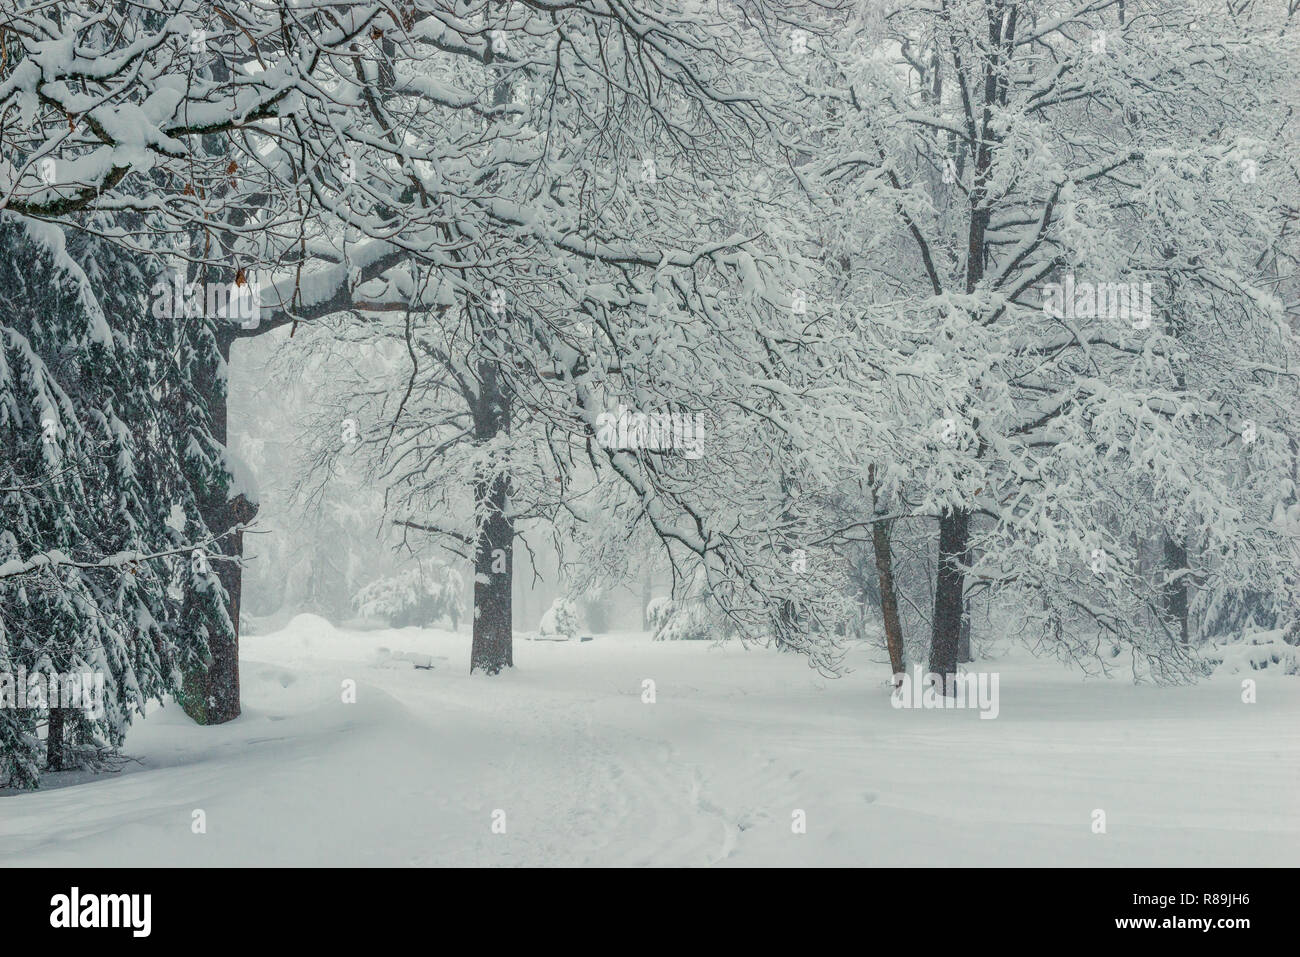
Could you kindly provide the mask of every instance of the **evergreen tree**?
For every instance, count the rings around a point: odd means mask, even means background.
[[[203,373],[220,380],[222,370],[209,322],[194,316],[158,321],[150,304],[158,263],[82,233],[6,214],[0,217],[0,414],[0,650],[1,695],[17,695],[16,680],[25,673],[103,675],[103,708],[55,711],[41,707],[0,707],[0,781],[30,788],[40,781],[40,726],[46,724],[46,768],[91,764],[97,755],[120,745],[132,715],[176,688],[182,671],[204,661],[214,643],[231,640],[222,587],[204,550],[214,547],[200,517],[199,489],[228,489],[231,481],[223,449],[213,438],[196,385]]]

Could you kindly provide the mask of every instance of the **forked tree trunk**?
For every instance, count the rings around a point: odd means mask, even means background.
[[[957,672],[958,650],[964,600],[964,566],[968,552],[970,512],[964,509],[950,509],[940,518],[939,539],[939,555],[936,582],[929,671],[942,678],[944,694],[955,693],[954,683],[951,679]]]
[[[945,695],[956,695],[955,679],[964,603],[964,567],[968,559],[970,511],[965,507],[952,507],[944,513],[939,522],[938,565],[936,578],[929,671],[941,678]],[[993,113],[998,95],[998,84],[990,66],[987,74],[981,113],[981,135],[975,148],[971,187],[968,194],[970,216],[967,235],[965,293],[974,295],[983,281],[988,253],[987,236],[992,210],[987,203],[995,137],[993,133]],[[989,39],[992,46],[1001,47],[1004,25],[1012,21],[990,20]]]
[[[476,507],[481,518],[475,541],[475,576],[471,658],[470,672],[480,669],[489,675],[499,674],[504,668],[513,667],[513,555],[514,523],[508,514],[510,486],[509,476],[489,462],[474,488]],[[470,399],[476,442],[488,442],[510,431],[512,398],[493,361],[481,361],[477,364],[478,393]],[[510,80],[499,70],[492,99],[497,106],[504,106],[510,99]],[[484,316],[489,330],[493,326]]]

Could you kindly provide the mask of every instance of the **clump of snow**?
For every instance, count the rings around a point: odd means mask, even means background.
[[[233,449],[228,448],[224,450],[224,465],[231,478],[231,482],[227,497],[232,500],[242,495],[252,504],[259,504],[261,500],[261,492],[253,469]]]

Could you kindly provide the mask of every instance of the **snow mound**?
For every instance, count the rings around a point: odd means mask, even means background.
[[[284,637],[332,637],[337,634],[337,629],[326,618],[310,613],[302,613],[293,617],[281,632]]]
[[[374,661],[374,667],[386,668],[403,667],[407,665],[413,665],[415,669],[424,670],[432,670],[435,666],[435,661],[444,663],[448,660],[446,656],[435,656],[428,654],[405,651],[395,651],[387,647],[379,647],[376,651]]]
[[[1244,674],[1252,671],[1271,670],[1290,675],[1300,674],[1300,649],[1285,642],[1283,628],[1244,634],[1239,640],[1211,645],[1202,651],[1202,656],[1213,665],[1215,674]]]

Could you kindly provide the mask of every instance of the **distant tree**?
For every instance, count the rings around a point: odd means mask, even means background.
[[[360,616],[386,618],[392,627],[400,628],[410,626],[428,627],[441,620],[450,621],[453,630],[457,629],[464,597],[464,583],[460,574],[446,564],[430,561],[423,562],[367,584],[354,597],[353,602]]]

